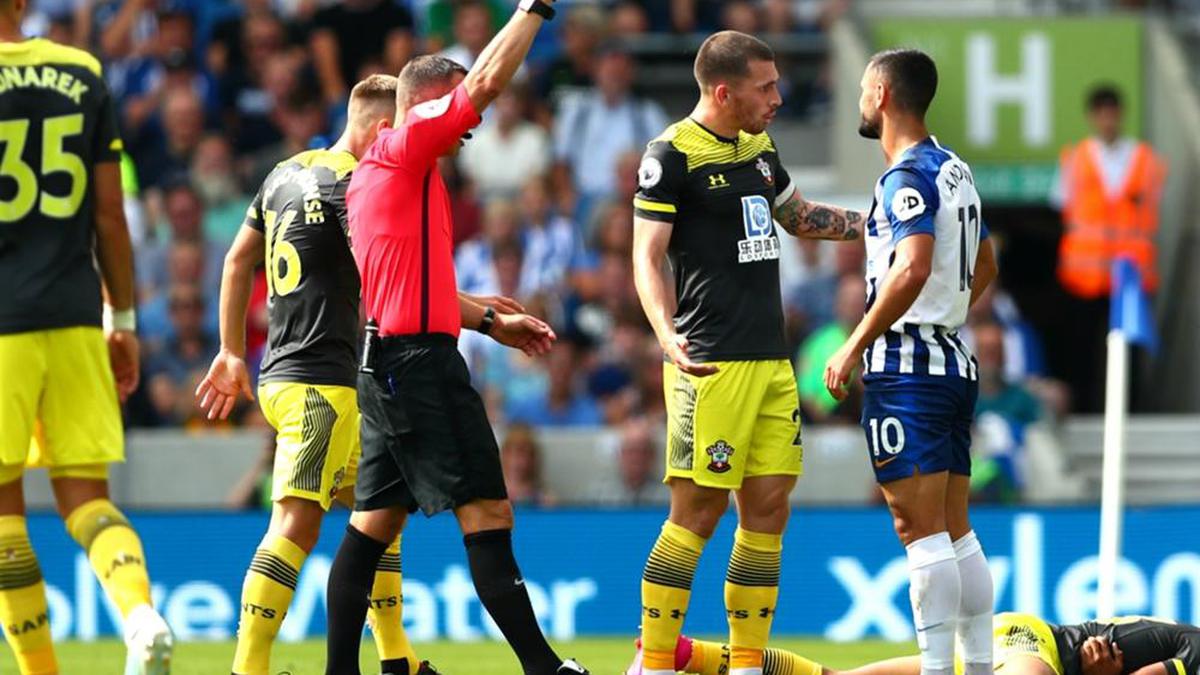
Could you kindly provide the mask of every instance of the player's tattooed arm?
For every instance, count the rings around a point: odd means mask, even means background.
[[[836,240],[841,241],[853,241],[861,238],[865,219],[864,212],[822,203],[807,201],[796,191],[781,205],[775,208],[774,217],[787,232],[795,237]]]

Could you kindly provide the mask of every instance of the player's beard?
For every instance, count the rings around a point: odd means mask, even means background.
[[[882,116],[877,111],[874,120],[865,114],[862,115],[858,131],[861,137],[869,139],[876,140],[881,137]]]

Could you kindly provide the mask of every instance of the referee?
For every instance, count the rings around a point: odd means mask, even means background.
[[[511,549],[513,515],[503,481],[498,448],[483,405],[456,345],[461,326],[468,326],[532,355],[546,353],[555,335],[545,323],[523,314],[501,314],[457,293],[452,256],[452,223],[447,190],[436,165],[438,157],[455,153],[464,134],[481,122],[480,114],[512,79],[543,22],[555,12],[541,0],[522,0],[516,14],[484,50],[469,73],[455,62],[436,56],[419,57],[407,64],[398,77],[396,128],[382,130],[357,167],[347,192],[350,237],[362,281],[362,301],[367,317],[377,325],[378,338],[369,335],[358,383],[362,446],[354,512],[330,572],[328,584],[328,675],[359,674],[359,647],[372,579],[383,552],[402,530],[407,514],[419,509],[428,515],[452,509],[459,521],[477,594],[516,654],[526,675],[587,673],[577,662],[560,660],[542,635]]]

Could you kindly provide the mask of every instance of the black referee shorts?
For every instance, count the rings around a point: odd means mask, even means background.
[[[497,444],[481,398],[471,385],[468,369],[452,336],[443,334],[388,337],[381,339],[373,374],[358,374],[358,401],[362,416],[360,435],[362,452],[355,489],[356,510],[364,511],[399,506],[411,512],[421,509],[427,516],[481,499],[507,499]]]

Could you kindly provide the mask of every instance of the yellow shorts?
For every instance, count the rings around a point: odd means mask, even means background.
[[[674,477],[690,479],[698,485],[726,489],[739,489],[745,477],[776,475],[798,476],[802,473],[803,453],[796,381],[791,364],[786,360],[715,362],[720,371],[706,378],[686,375],[671,363],[664,364],[664,387],[668,412],[668,444],[665,482]]]
[[[8,482],[20,477],[24,466],[50,467],[54,476],[82,474],[74,477],[95,477],[106,472],[95,467],[124,460],[124,442],[122,421],[106,343],[102,330],[97,327],[65,328],[0,335],[0,482]]]
[[[266,419],[276,429],[276,452],[273,469],[272,499],[276,501],[288,496],[312,500],[328,510],[340,488],[354,485],[360,452],[359,419],[356,390],[350,387],[334,385],[315,385],[287,382],[268,382],[259,387],[260,405]]]
[[[999,613],[993,619],[993,669],[999,671],[1009,662],[1018,657],[1029,657],[1045,663],[1057,675],[1063,675],[1064,671],[1058,652],[1057,645],[1049,624],[1034,615],[1017,613]],[[961,674],[963,670],[961,662],[956,662],[956,672]]]

